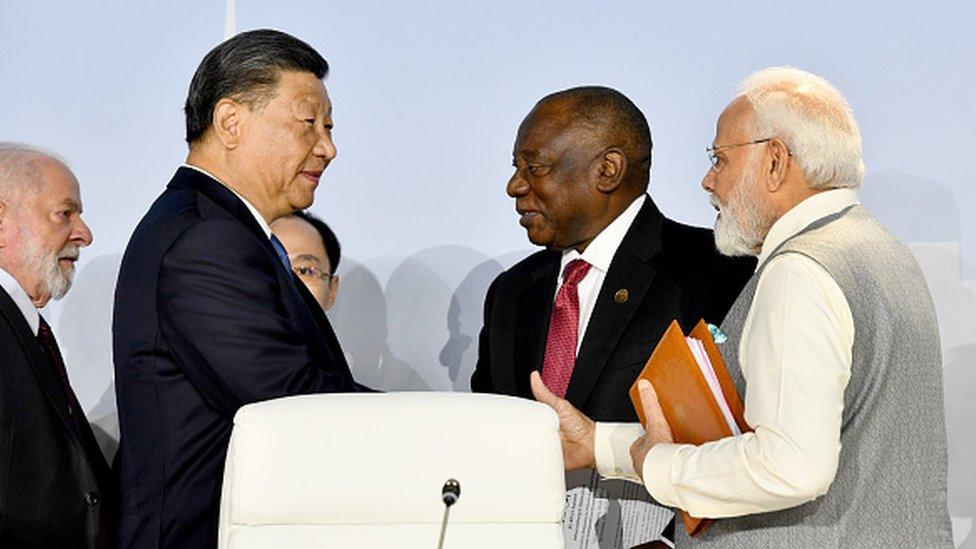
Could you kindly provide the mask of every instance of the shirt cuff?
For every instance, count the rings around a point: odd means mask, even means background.
[[[672,482],[672,468],[676,458],[681,449],[689,445],[666,443],[660,443],[653,446],[645,457],[642,469],[644,484],[647,490],[656,501],[663,505],[676,508],[685,508],[679,500],[676,488]]]
[[[594,451],[597,471],[603,478],[620,478],[640,483],[640,479],[633,466],[630,450],[632,443],[644,434],[644,430],[639,423],[615,423],[597,422],[594,437]]]

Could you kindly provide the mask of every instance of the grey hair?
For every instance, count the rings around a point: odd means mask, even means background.
[[[65,162],[55,154],[33,146],[14,142],[0,142],[0,201],[4,201],[25,191],[38,192],[42,187],[42,183],[40,171],[43,164],[49,162],[58,165],[66,170],[70,171]]]
[[[757,138],[775,137],[783,141],[798,163],[810,187],[814,189],[841,188],[856,188],[861,184],[864,168],[861,152],[861,139],[859,129],[850,106],[837,89],[822,77],[791,67],[773,67],[753,73],[742,82],[737,98],[744,97],[753,107]]]

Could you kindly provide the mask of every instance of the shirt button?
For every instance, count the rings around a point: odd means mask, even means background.
[[[99,496],[96,492],[92,491],[85,494],[83,498],[85,502],[89,507],[93,507],[99,503]]]

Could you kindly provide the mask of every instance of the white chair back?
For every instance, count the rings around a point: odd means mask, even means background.
[[[440,488],[449,477],[460,480],[461,498],[451,509],[444,548],[561,548],[565,484],[557,420],[551,409],[539,403],[505,396],[461,393],[393,393],[385,394],[334,394],[291,397],[245,406],[237,413],[226,462],[222,492],[219,549],[299,549],[307,547],[373,547],[436,548],[443,512]]]

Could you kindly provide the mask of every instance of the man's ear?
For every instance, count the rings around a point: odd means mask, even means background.
[[[627,159],[623,152],[617,148],[610,148],[603,153],[599,167],[597,183],[597,188],[601,193],[609,194],[613,193],[623,182],[627,167]]]
[[[221,98],[214,107],[212,123],[212,129],[215,136],[225,149],[232,150],[238,146],[242,139],[244,123],[249,112],[246,106],[229,98]]]
[[[767,181],[766,185],[769,192],[775,192],[781,188],[786,179],[788,163],[791,159],[790,151],[782,141],[774,137],[768,144],[768,149],[769,153],[766,173]]]
[[[0,248],[5,247],[5,231],[6,225],[5,223],[8,210],[4,202],[0,201]]]

